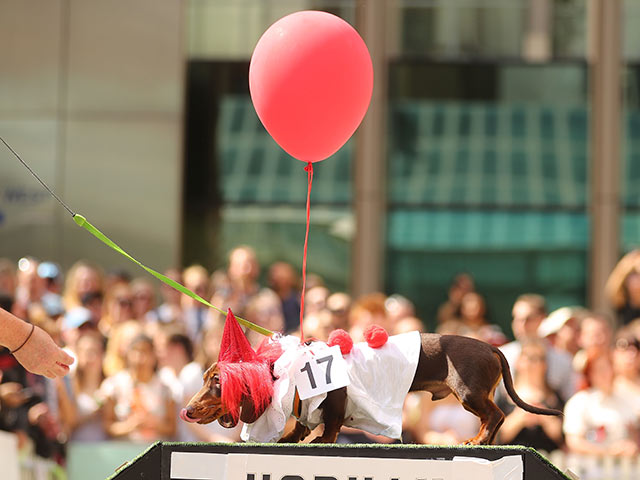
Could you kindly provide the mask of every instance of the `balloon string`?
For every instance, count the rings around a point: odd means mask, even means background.
[[[310,196],[313,178],[313,166],[312,162],[308,162],[308,163],[304,170],[308,172],[308,186],[306,206],[306,231],[304,245],[302,272],[302,286],[300,306],[300,335],[301,343],[304,343],[303,325],[304,309],[304,305],[306,285],[306,276],[307,254],[309,230],[310,218]]]

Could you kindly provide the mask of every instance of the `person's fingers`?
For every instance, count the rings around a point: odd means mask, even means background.
[[[60,349],[57,361],[58,364],[62,364],[66,366],[71,365],[74,363],[74,358],[65,352],[64,350]]]
[[[62,365],[58,363],[54,367],[53,366],[51,370],[55,375],[56,377],[65,375],[68,373],[69,369],[66,365]]]

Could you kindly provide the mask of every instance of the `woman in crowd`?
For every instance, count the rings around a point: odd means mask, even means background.
[[[245,312],[247,320],[274,332],[284,332],[285,326],[285,322],[282,309],[282,304],[277,294],[271,290],[265,288],[252,298],[246,308]],[[256,348],[262,342],[265,336],[252,330],[247,330],[246,335],[252,345]]]
[[[614,392],[614,371],[610,352],[603,353],[597,352],[588,355],[584,368],[584,388],[569,399],[565,406],[563,428],[568,449],[572,452],[591,455],[614,456],[636,456],[639,450],[637,424],[638,419],[629,400]]]
[[[107,436],[103,426],[102,413],[103,400],[100,393],[100,387],[104,379],[103,365],[104,347],[104,339],[96,330],[90,330],[81,334],[76,343],[77,365],[73,373],[72,382],[76,413],[75,424],[71,426],[71,433],[70,440],[76,442],[96,442],[106,440]]]
[[[214,292],[212,303],[215,305],[223,305],[232,309],[235,314],[242,317],[246,316],[246,309],[253,298],[257,295],[260,290],[260,286],[258,283],[260,268],[255,251],[250,246],[240,246],[233,249],[229,256],[229,263],[227,271],[227,277],[226,288],[224,285]]]
[[[109,337],[116,328],[121,325],[130,320],[141,320],[134,317],[133,304],[133,297],[130,285],[119,284],[114,286],[109,294],[105,304],[105,314],[99,322],[99,328],[105,337]]]
[[[562,422],[561,417],[537,415],[525,411],[509,402],[505,402],[501,407],[507,415],[499,433],[501,443],[508,444],[524,445],[549,452],[559,448],[563,445]],[[522,349],[515,366],[516,371],[514,381],[515,389],[523,400],[532,405],[546,408],[563,409],[557,394],[551,390],[546,381],[547,359],[545,345],[539,340],[528,340],[523,342]]]
[[[157,372],[157,361],[153,341],[145,335],[138,335],[131,342],[127,351],[126,368],[103,382],[101,391],[105,398],[104,413],[104,427],[109,436],[136,441],[150,442],[173,438],[176,432],[176,407],[170,386],[163,382]]]
[[[617,312],[619,321],[623,324],[628,324],[633,320],[640,317],[640,249],[636,249],[625,255],[618,263],[608,278],[606,286],[606,292],[612,305]]]
[[[132,307],[133,318],[137,319],[146,323],[155,322],[159,321],[155,309],[157,301],[153,284],[147,278],[136,278],[131,283]]]
[[[64,302],[67,310],[82,305],[82,297],[91,293],[100,293],[104,294],[103,287],[103,275],[101,270],[85,261],[78,261],[72,266],[68,272],[65,284],[64,295]]]
[[[467,335],[481,340],[496,346],[500,346],[506,343],[507,339],[498,325],[490,324],[486,317],[486,303],[483,297],[479,294],[475,292],[469,292],[463,296],[460,307],[460,315],[461,321],[467,329]]]
[[[640,419],[640,341],[628,332],[623,330],[617,337],[613,354],[614,369],[615,375],[614,386],[614,390],[616,394],[628,399],[632,404],[638,419]]]

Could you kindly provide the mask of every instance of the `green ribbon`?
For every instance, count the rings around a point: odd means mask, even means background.
[[[73,218],[76,224],[82,227],[102,242],[138,265],[152,275],[164,283],[185,294],[203,304],[223,314],[228,313],[220,308],[213,305],[198,295],[179,283],[156,271],[146,266],[130,255],[89,222],[82,215],[74,214]],[[239,323],[252,330],[266,336],[272,336],[274,332],[253,323],[240,317],[236,317]]]

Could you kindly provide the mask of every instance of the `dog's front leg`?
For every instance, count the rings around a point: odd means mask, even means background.
[[[297,420],[294,429],[290,432],[282,437],[277,443],[297,443],[307,437],[310,433],[310,429],[302,424]]]

